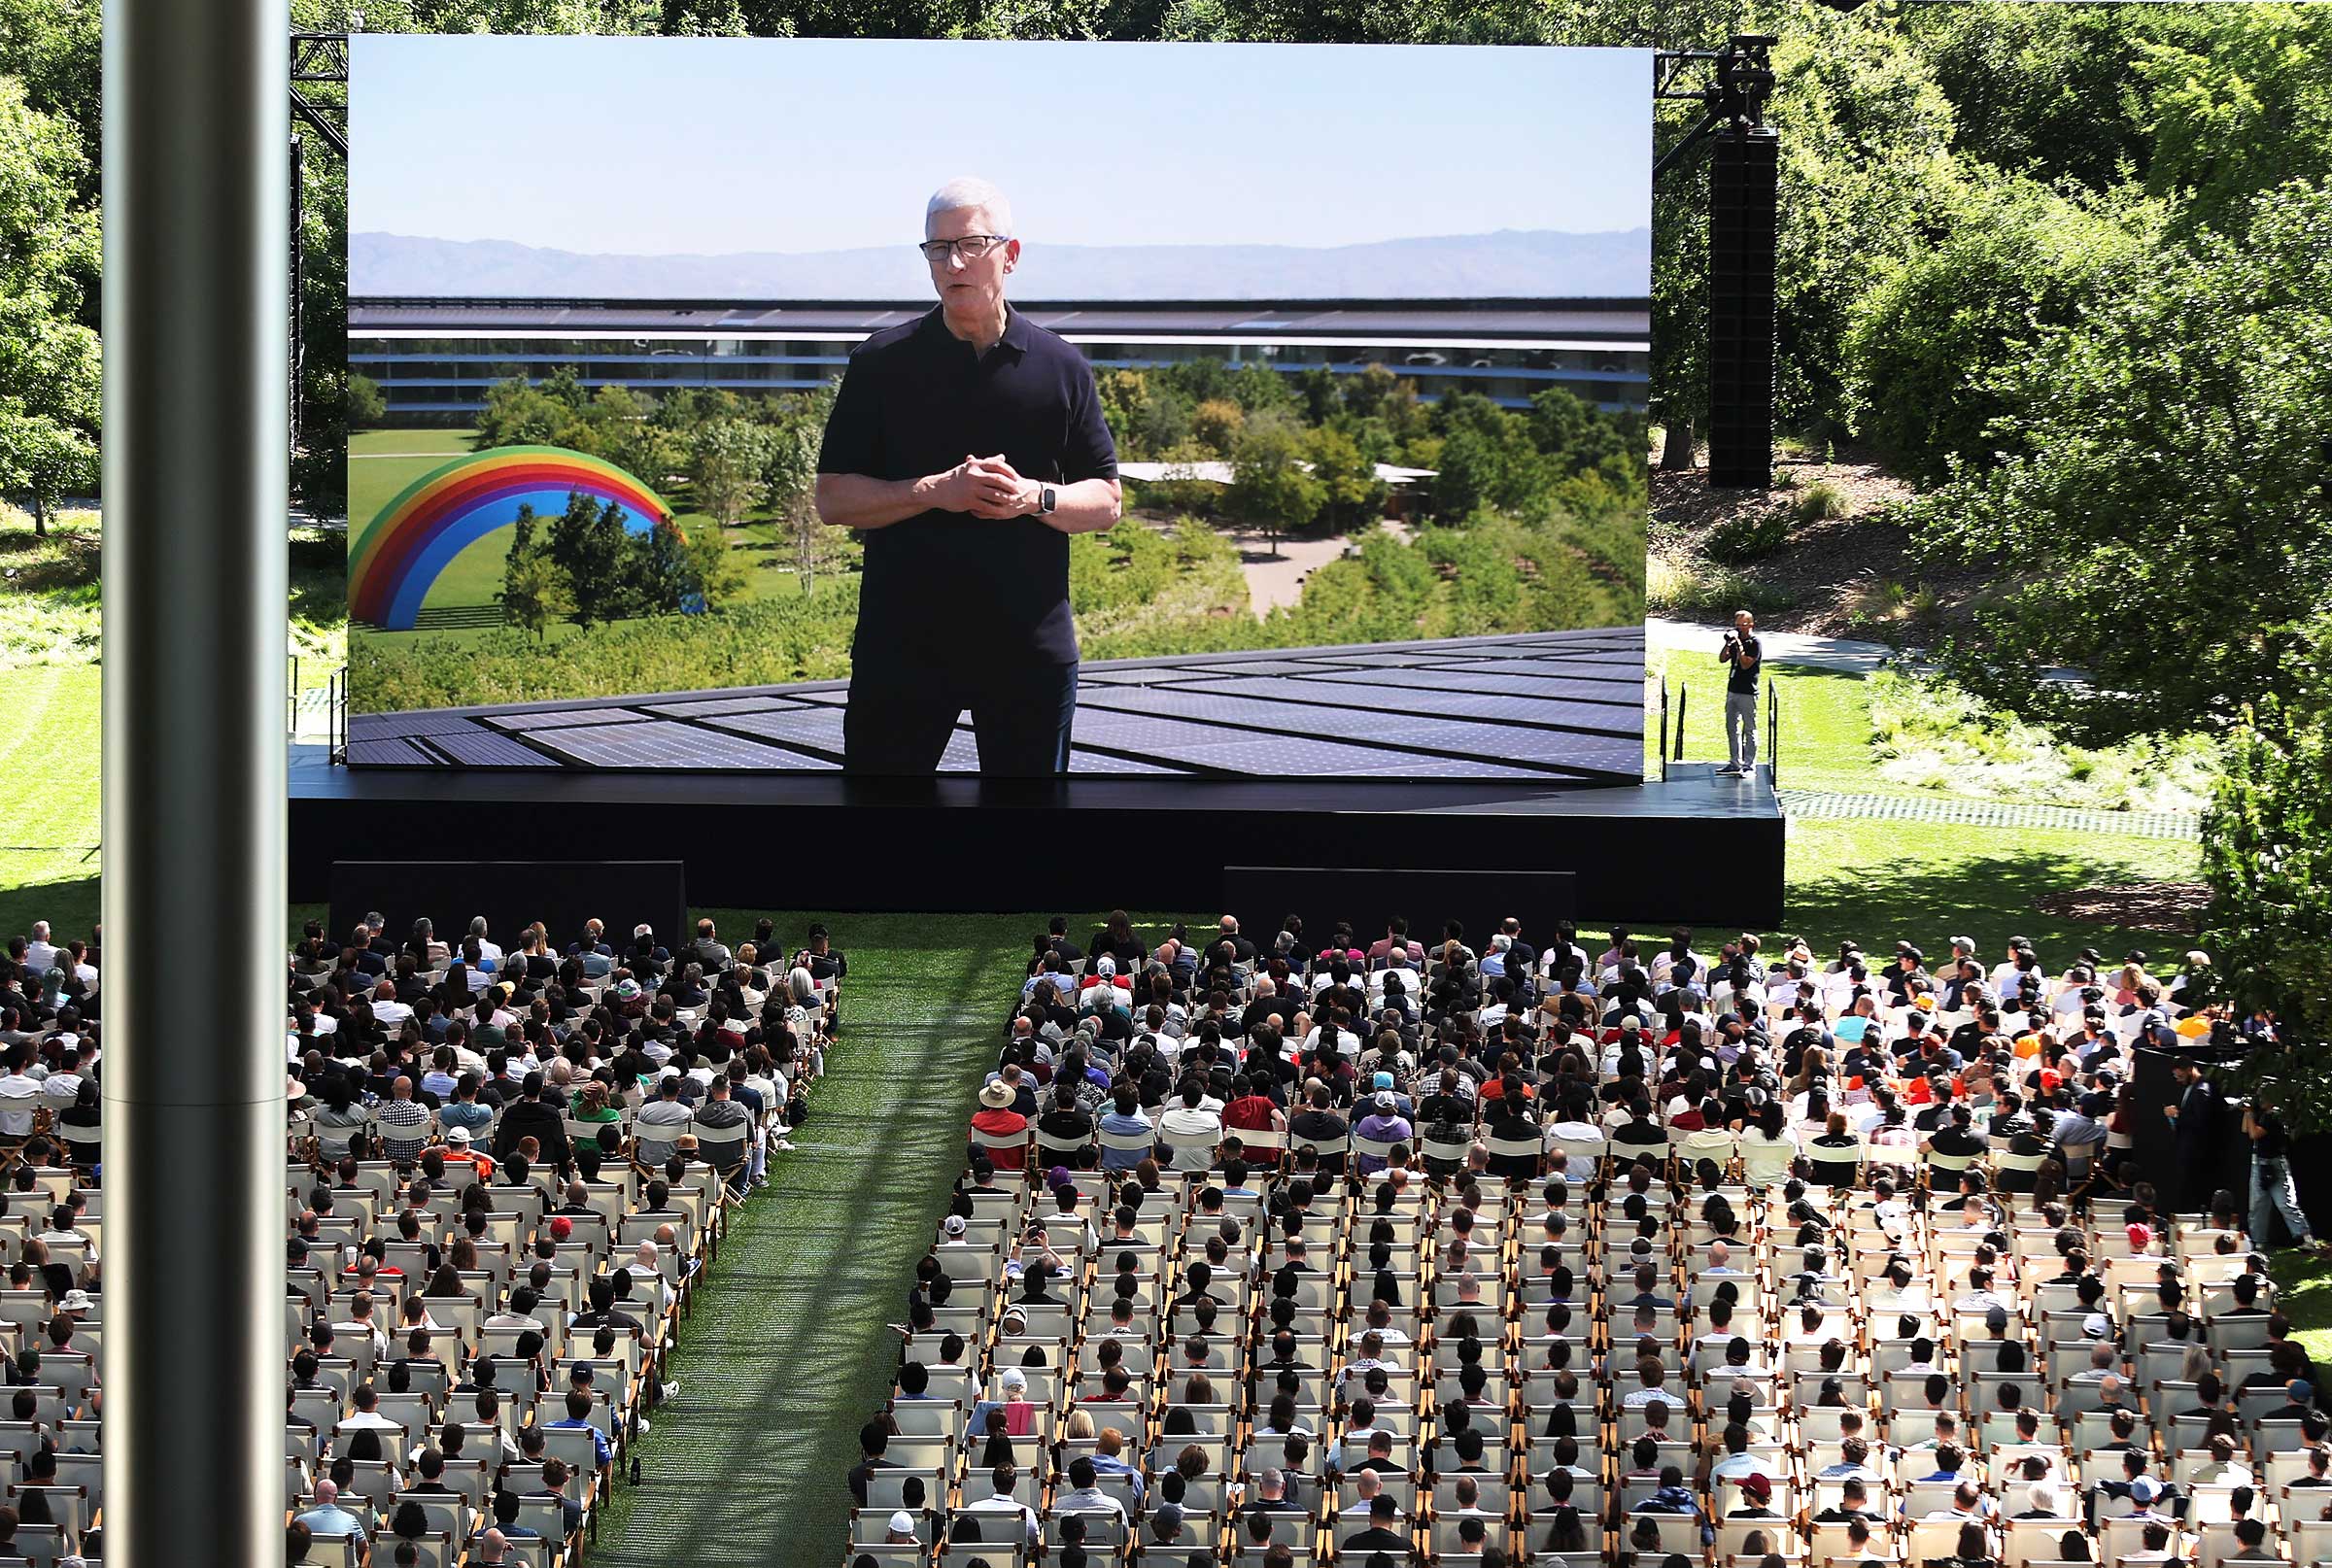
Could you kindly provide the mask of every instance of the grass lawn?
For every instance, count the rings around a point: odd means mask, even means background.
[[[1889,781],[1880,775],[1870,748],[1872,731],[1862,676],[1774,662],[1768,667],[1782,700],[1780,776],[1789,789],[1900,797],[1933,797],[1942,793]],[[1653,675],[1668,674],[1670,726],[1682,708],[1685,761],[1723,761],[1728,754],[1723,709],[1723,668],[1712,658],[1671,649],[1652,649],[1647,658]],[[1657,768],[1661,725],[1656,705],[1647,725],[1647,756]],[[1676,736],[1671,727],[1668,751],[1674,756]],[[1761,729],[1759,742],[1763,759],[1766,736]]]
[[[1793,820],[1788,823],[1786,918],[1791,933],[1804,936],[1818,954],[1834,955],[1838,942],[1852,937],[1869,951],[1885,952],[1898,937],[1911,940],[1932,956],[1947,951],[1950,937],[1970,936],[1987,964],[1999,961],[2009,936],[2030,936],[2044,965],[2058,970],[2088,945],[2116,958],[2134,945],[2154,953],[2183,951],[2191,937],[2055,919],[2034,909],[2036,893],[2127,881],[2190,879],[2199,874],[2199,846],[2191,842],[2045,830],[2005,832],[1949,825],[1879,821]]]
[[[2295,1337],[2303,1344],[2312,1358],[2320,1365],[2332,1356],[2332,1260],[2287,1249],[2272,1256],[2270,1272],[2278,1286],[2278,1306],[2291,1317]]]
[[[101,812],[99,767],[101,721],[99,668],[90,663],[32,665],[4,671],[10,699],[0,706],[0,937],[26,933],[35,919],[49,918],[60,935],[84,936],[98,916],[96,880]]]

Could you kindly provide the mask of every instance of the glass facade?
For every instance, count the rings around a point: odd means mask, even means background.
[[[839,374],[857,339],[828,341],[745,338],[563,338],[392,337],[351,330],[351,367],[381,385],[390,415],[448,415],[474,411],[493,383],[519,375],[536,383],[570,365],[590,388],[612,384],[650,392],[680,387],[719,388],[744,394],[810,390]],[[1082,343],[1070,336],[1097,367],[1146,368],[1204,358],[1239,364],[1257,361],[1288,374],[1322,366],[1336,374],[1358,374],[1379,363],[1415,382],[1421,398],[1429,401],[1454,389],[1476,392],[1519,408],[1544,388],[1558,385],[1609,411],[1642,411],[1648,393],[1648,352],[1629,346],[1538,345],[1523,340],[1488,347],[1419,347],[1401,344],[1208,342],[1164,342],[1136,338]]]

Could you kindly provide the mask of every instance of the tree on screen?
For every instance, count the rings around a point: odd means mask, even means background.
[[[611,502],[604,506],[586,493],[572,492],[565,512],[552,528],[551,558],[564,576],[572,598],[574,619],[584,628],[621,617],[632,596],[626,577],[627,555],[622,507]]]
[[[1367,526],[1383,510],[1389,487],[1377,476],[1373,460],[1362,451],[1350,432],[1340,428],[1324,426],[1307,432],[1306,449],[1313,476],[1321,486],[1323,512],[1333,528],[1350,528]]]
[[[506,557],[504,583],[499,597],[505,620],[540,642],[551,624],[573,613],[575,606],[572,592],[531,505],[522,502],[517,511],[512,544]]]
[[[814,504],[817,455],[824,417],[823,406],[831,403],[831,392],[818,395],[820,408],[813,418],[804,417],[774,431],[775,438],[769,443],[762,473],[769,503],[793,550],[800,586],[805,595],[812,591],[820,547],[825,541],[826,530],[819,521]]]
[[[681,589],[682,597],[691,593],[701,596],[706,608],[718,609],[737,602],[744,596],[748,581],[746,570],[729,537],[718,528],[699,528],[688,533],[682,560],[687,586]],[[669,533],[669,529],[657,529],[658,533]]]
[[[1265,529],[1273,557],[1279,557],[1279,535],[1308,527],[1320,513],[1327,498],[1326,486],[1305,467],[1305,440],[1295,426],[1282,417],[1264,417],[1248,422],[1237,438],[1232,455],[1233,478],[1226,499],[1232,514]]]
[[[766,426],[743,420],[719,420],[707,425],[696,434],[691,470],[697,506],[724,528],[740,526],[768,493],[762,476],[772,443]]]

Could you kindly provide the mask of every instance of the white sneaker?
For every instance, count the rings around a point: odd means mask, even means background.
[[[789,1141],[778,1139],[772,1146],[778,1151],[795,1151],[796,1145]]]
[[[642,1417],[637,1420],[637,1431],[640,1436],[648,1435],[653,1429],[646,1418]]]
[[[680,1391],[680,1384],[676,1381],[668,1381],[661,1385],[660,1394],[661,1400],[668,1403],[676,1399]]]

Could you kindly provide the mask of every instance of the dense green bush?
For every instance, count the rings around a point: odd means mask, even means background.
[[[1712,560],[1731,564],[1746,562],[1774,553],[1788,542],[1792,510],[1781,506],[1767,506],[1736,514],[1714,527],[1703,540],[1703,549]]]
[[[2284,1048],[2255,1056],[2245,1064],[2246,1088],[2264,1091],[2299,1132],[2332,1132],[2332,685],[2322,674],[2332,660],[2332,631],[2326,631],[2310,676],[2298,681],[2288,701],[2270,695],[2246,714],[2224,747],[2224,773],[2204,829],[2204,867],[2213,893],[2203,938],[2224,994],[2246,1013],[2260,1011],[2274,1015]]]
[[[2174,740],[2143,737],[2094,750],[2065,744],[2047,729],[1988,706],[1947,680],[1881,671],[1869,680],[1869,709],[1880,774],[1897,783],[2000,799],[2045,799],[2059,804],[2109,810],[2197,811],[2209,801],[2218,777],[2217,749],[2211,738],[2190,733]]]
[[[1963,183],[1942,231],[1934,243],[1879,264],[1873,286],[1854,305],[1846,337],[1842,419],[1909,475],[1931,482],[1943,478],[1950,458],[1984,466],[1993,460],[1988,426],[2018,406],[2000,378],[2043,329],[2073,324],[2139,254],[2158,243],[2163,207],[2145,200],[2068,197],[2033,181],[1994,180]]]

